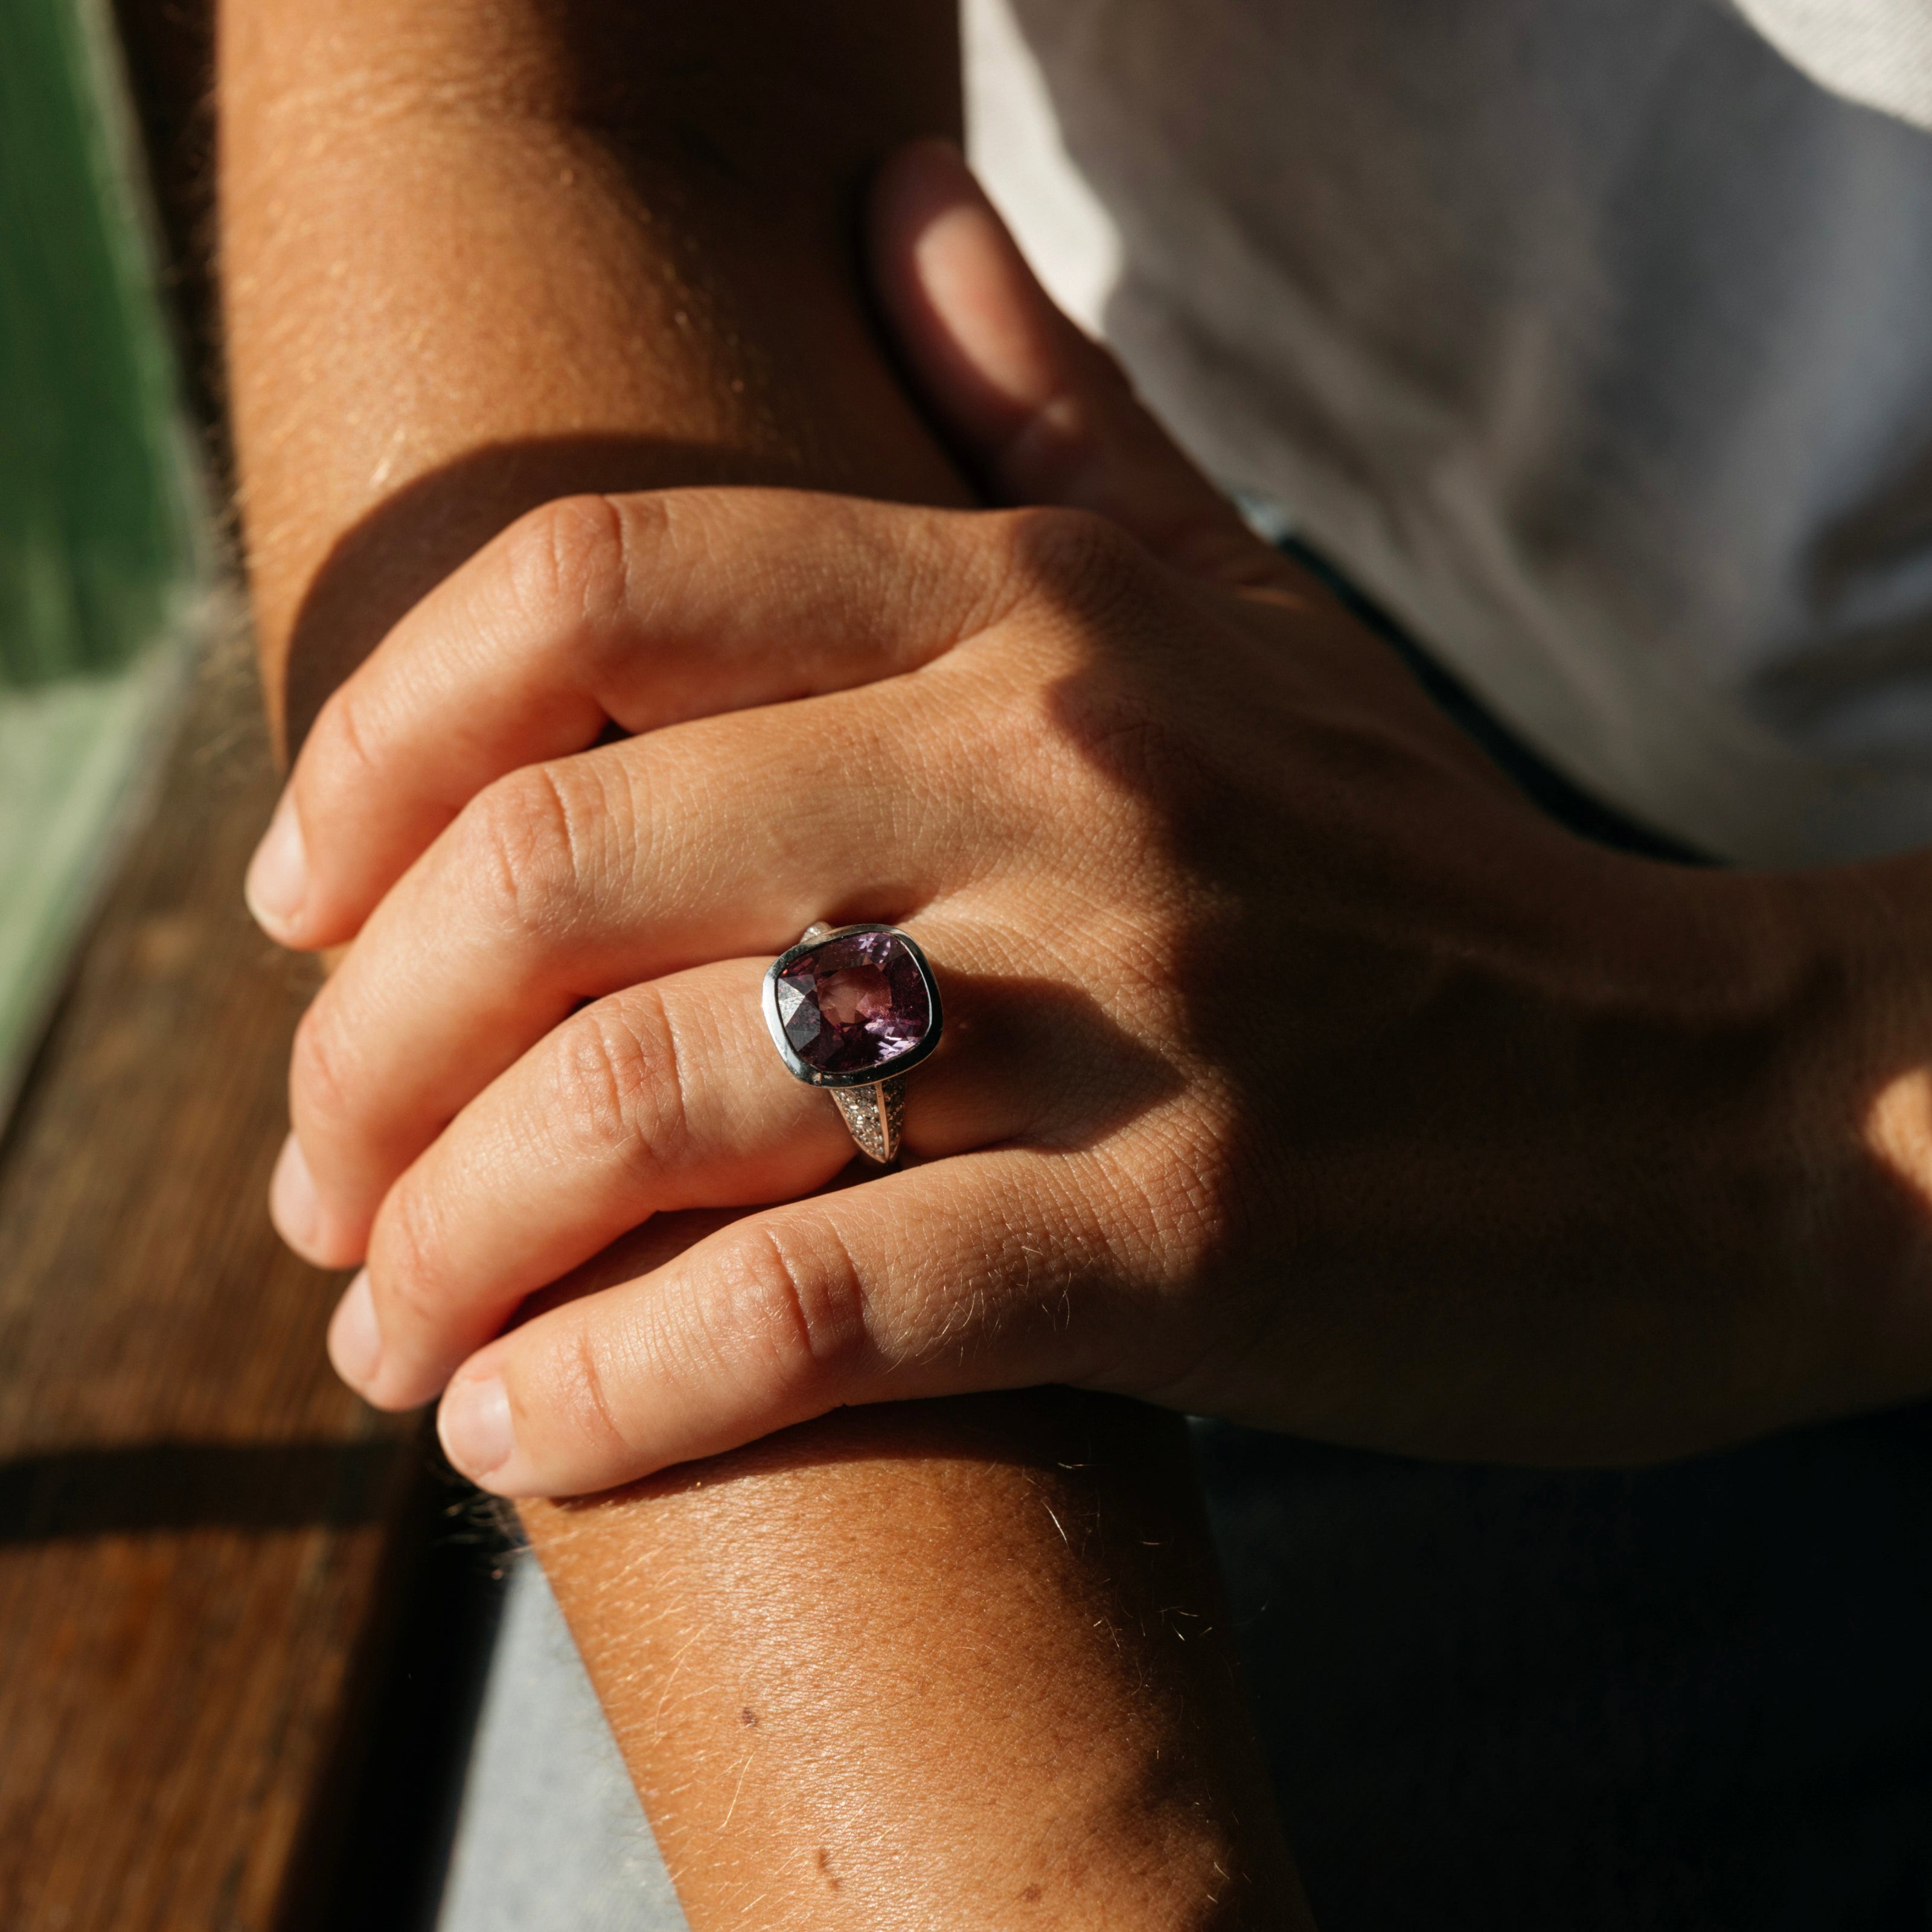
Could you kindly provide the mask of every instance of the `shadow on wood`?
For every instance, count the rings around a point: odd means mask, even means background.
[[[335,1381],[322,1350],[326,1317],[341,1285],[282,1249],[263,1208],[268,1172],[284,1130],[287,1046],[310,978],[258,936],[242,908],[241,876],[274,794],[251,677],[236,669],[206,680],[148,824],[128,854],[0,1148],[0,1926],[87,1931],[293,1932],[348,1896],[365,1904],[334,1924],[401,1924],[368,1902],[422,1897],[446,1814],[451,1754],[461,1749],[465,1698],[487,1632],[466,1580],[486,1569],[465,1492],[438,1468],[416,1418],[377,1416]]]

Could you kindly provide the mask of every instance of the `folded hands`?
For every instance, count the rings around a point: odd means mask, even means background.
[[[1804,1407],[1751,1276],[1699,1297],[1736,1204],[1674,1238],[1726,1186],[1775,1181],[1784,1128],[1756,1107],[1779,1077],[1778,1022],[1798,968],[1758,884],[1642,865],[1582,848],[1539,819],[1438,715],[1381,644],[1242,524],[1038,289],[956,160],[922,148],[888,171],[874,226],[881,302],[914,382],[998,510],[949,512],[773,490],[695,490],[567,500],[526,517],[420,604],[321,712],[250,878],[256,916],[286,944],[348,950],[300,1029],[274,1211],[290,1243],[324,1265],[363,1264],[331,1330],[338,1368],[382,1406],[435,1397],[452,1460],[506,1495],[585,1492],[850,1403],[1059,1381],[1394,1448],[1535,1456],[1652,1454],[1761,1426]],[[889,921],[916,934],[944,987],[946,1040],[910,1089],[904,1169],[860,1181],[830,1100],[788,1077],[764,1028],[758,986],[769,960],[814,921]]]

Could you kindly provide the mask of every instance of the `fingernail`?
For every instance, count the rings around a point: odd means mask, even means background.
[[[368,1271],[365,1268],[358,1274],[344,1293],[331,1322],[327,1342],[331,1358],[342,1378],[360,1390],[372,1383],[382,1354],[382,1339],[374,1304]]]
[[[269,1201],[272,1221],[290,1245],[302,1252],[313,1245],[318,1228],[319,1202],[313,1178],[298,1139],[292,1132],[287,1138],[277,1162],[272,1179]]]
[[[512,1415],[505,1384],[500,1376],[453,1382],[445,1392],[439,1411],[438,1428],[442,1445],[453,1465],[474,1480],[482,1481],[508,1461],[515,1447]]]
[[[254,918],[274,938],[281,938],[298,916],[306,898],[308,885],[305,845],[290,794],[285,790],[270,824],[250,864],[244,884],[244,898]]]

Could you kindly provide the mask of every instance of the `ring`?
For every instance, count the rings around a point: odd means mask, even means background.
[[[861,1152],[884,1166],[895,1160],[901,1138],[905,1073],[931,1054],[940,1042],[942,1005],[929,964],[916,942],[898,928],[860,923],[835,928],[816,922],[767,969],[762,1001],[768,1027],[788,1071],[799,1081],[830,1090]]]

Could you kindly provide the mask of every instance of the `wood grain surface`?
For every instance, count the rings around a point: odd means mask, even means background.
[[[289,1928],[323,1916],[368,1767],[371,1726],[422,1528],[428,1461],[415,1424],[375,1415],[336,1382],[323,1358],[324,1321],[340,1285],[283,1250],[266,1220],[263,1191],[284,1126],[285,1054],[308,979],[257,934],[242,911],[239,881],[273,794],[250,679],[206,678],[148,822],[129,854],[0,1151],[0,1926],[14,1932]]]

